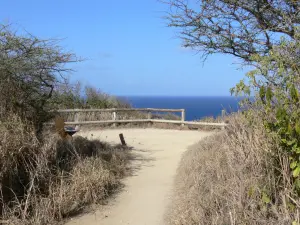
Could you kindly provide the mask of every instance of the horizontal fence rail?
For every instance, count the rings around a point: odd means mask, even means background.
[[[160,123],[169,123],[178,124],[182,124],[182,123],[186,125],[201,125],[212,126],[223,127],[227,125],[226,123],[217,123],[201,122],[185,121],[168,120],[160,120],[152,119],[151,122]]]
[[[185,121],[185,109],[172,109],[150,108],[111,108],[109,109],[65,109],[55,111],[61,113],[75,113],[74,119],[76,121],[68,121],[64,123],[67,125],[80,125],[103,124],[111,124],[115,125],[118,123],[161,123],[178,124],[182,124],[180,126],[189,125],[211,126],[224,128],[227,124],[223,122],[221,123],[203,122]],[[78,117],[79,113],[88,113],[91,112],[100,112],[98,113],[105,112],[111,113],[111,120],[107,120],[85,121],[79,121]],[[147,119],[117,119],[117,112],[131,112],[135,111],[140,112],[147,112]],[[152,112],[180,112],[181,114],[180,120],[153,119],[152,118]],[[222,109],[222,116],[223,118],[226,112]]]
[[[150,119],[137,119],[135,120],[115,120],[97,121],[87,121],[69,122],[65,122],[66,125],[81,125],[100,124],[104,124],[123,123],[143,123],[147,122],[162,123],[182,124],[191,125],[200,125],[215,126],[220,127],[228,125],[225,123],[218,123],[200,122],[186,121],[168,120]]]
[[[63,112],[67,113],[76,112],[109,112],[126,111],[144,111],[161,112],[181,112],[185,110],[183,109],[165,109],[147,108],[112,108],[108,109],[69,109],[57,110],[57,112]]]

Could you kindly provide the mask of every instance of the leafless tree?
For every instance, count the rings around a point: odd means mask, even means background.
[[[215,53],[221,53],[230,54],[242,59],[243,62],[250,62],[252,54],[266,55],[272,48],[272,46],[278,42],[281,35],[291,39],[299,38],[296,31],[299,27],[300,23],[300,0],[200,0],[196,1],[180,0],[163,0],[163,2],[169,5],[168,15],[166,17],[168,21],[168,26],[178,28],[179,36],[183,41],[183,46],[194,49],[202,53],[205,59],[209,55]]]

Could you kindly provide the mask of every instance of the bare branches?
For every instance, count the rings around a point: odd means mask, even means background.
[[[285,35],[292,39],[296,38],[295,29],[300,26],[300,1],[288,0],[202,0],[198,1],[176,0],[169,0],[165,3],[169,5],[170,9],[167,16],[168,24],[170,27],[174,27],[178,29],[179,36],[183,41],[183,46],[194,49],[200,52],[205,56],[215,53],[221,53],[230,54],[242,59],[244,61],[251,61],[250,56],[254,54],[265,55],[272,49],[272,46],[278,42],[278,34]]]
[[[74,54],[63,51],[58,45],[58,40],[41,40],[30,34],[24,35],[20,35],[9,26],[4,26],[0,25],[0,119],[8,111],[20,112],[24,118],[34,122],[38,130],[43,121],[48,119],[46,115],[47,113],[48,101],[52,96],[56,84],[64,81],[66,74],[71,71],[66,65],[71,62],[79,61]]]

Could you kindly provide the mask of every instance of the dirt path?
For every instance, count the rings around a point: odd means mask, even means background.
[[[132,163],[136,169],[134,175],[124,179],[125,189],[120,193],[106,206],[93,213],[88,214],[75,218],[67,223],[69,225],[77,225],[81,224],[96,225],[161,225],[165,209],[172,191],[172,184],[181,155],[188,147],[202,138],[211,134],[210,132],[188,131],[171,130],[149,129],[119,129],[117,130],[90,131],[80,134],[88,137],[99,138],[104,141],[119,143],[119,133],[123,133],[126,141],[128,145],[134,147],[133,152],[138,156]]]

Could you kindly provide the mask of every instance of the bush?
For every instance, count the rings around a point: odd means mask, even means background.
[[[229,124],[225,131],[209,137],[193,146],[184,154],[177,172],[173,199],[166,215],[166,222],[173,225],[214,224],[258,224],[262,225],[273,224],[284,225],[299,222],[299,217],[297,213],[300,208],[300,202],[293,193],[294,189],[291,184],[289,166],[289,156],[282,151],[280,144],[268,135],[259,117],[250,124],[248,119],[239,114],[230,118]]]
[[[48,121],[51,117],[49,100],[52,96],[56,85],[64,80],[63,76],[70,70],[64,66],[68,63],[77,61],[75,55],[63,51],[57,44],[56,40],[42,40],[29,34],[23,35],[13,30],[13,27],[0,25],[0,94],[1,98],[0,105],[0,119],[3,120],[12,112],[16,113],[23,120],[30,121],[34,126],[38,136],[41,132],[43,127],[43,123]]]
[[[289,40],[282,38],[280,44],[272,49],[269,54],[265,56],[253,55],[252,58],[259,65],[257,69],[250,71],[247,75],[249,79],[249,84],[241,81],[232,91],[238,94],[243,93],[250,94],[253,88],[257,94],[255,102],[246,102],[246,106],[253,109],[247,112],[247,116],[250,121],[253,119],[251,114],[255,109],[258,117],[262,118],[262,122],[266,130],[280,145],[283,153],[289,154],[290,162],[290,166],[293,184],[295,189],[295,193],[300,194],[300,137],[300,118],[299,114],[300,110],[299,81],[300,73],[299,64],[300,54],[299,56],[300,43],[298,34],[295,39]]]
[[[61,84],[54,90],[53,97],[51,100],[52,107],[56,109],[68,109],[77,108],[81,109],[98,108],[129,108],[130,106],[128,103],[113,96],[107,94],[96,89],[95,87],[89,86],[82,87],[82,83],[78,82],[76,84],[72,84],[67,81],[63,84]]]
[[[100,202],[106,198],[115,190],[120,186],[120,178],[126,174],[126,166],[128,158],[128,152],[120,147],[114,147],[96,140],[91,141],[81,137],[75,137],[71,142],[62,140],[56,135],[51,134],[45,135],[44,142],[39,142],[34,133],[34,128],[30,123],[24,124],[17,116],[13,116],[7,119],[7,123],[0,123],[0,134],[2,138],[0,141],[0,194],[1,192],[0,201],[0,220],[5,221],[10,224],[52,224],[64,218],[80,211],[87,205]],[[12,124],[19,124],[13,127]]]

